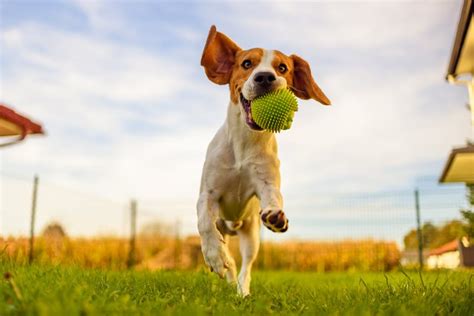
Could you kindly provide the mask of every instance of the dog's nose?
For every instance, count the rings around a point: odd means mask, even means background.
[[[255,83],[260,86],[265,87],[269,87],[276,79],[275,75],[271,72],[259,72],[255,74],[254,79]]]

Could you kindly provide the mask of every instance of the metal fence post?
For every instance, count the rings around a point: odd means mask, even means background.
[[[423,269],[423,240],[421,223],[420,214],[419,192],[419,191],[420,190],[416,189],[415,190],[415,208],[416,212],[417,228],[418,249],[418,257],[420,269]]]
[[[34,257],[34,230],[36,214],[37,196],[37,192],[39,180],[39,178],[36,174],[34,177],[33,188],[32,202],[31,209],[30,233],[29,248],[29,264],[33,263]]]
[[[179,219],[177,219],[175,223],[175,235],[174,254],[174,268],[177,269],[181,267],[181,260],[182,246],[180,234],[180,229],[181,223]]]
[[[260,240],[261,238],[260,245],[260,252],[259,254],[261,258],[260,265],[260,269],[265,270],[266,261],[265,259],[266,251],[265,238],[264,234],[264,230],[261,230],[260,235]]]
[[[131,268],[135,265],[135,261],[136,237],[136,222],[137,208],[137,204],[136,200],[132,200],[130,205],[131,209],[130,208],[131,214],[131,230],[130,235],[129,254],[127,264],[127,268]]]

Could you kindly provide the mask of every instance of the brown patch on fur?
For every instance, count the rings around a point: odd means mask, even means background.
[[[310,66],[305,60],[300,57],[296,55],[291,55],[290,57],[293,61],[294,70],[293,71],[293,82],[292,89],[296,96],[302,99],[313,99],[319,102],[324,105],[329,105],[332,103],[330,101],[313,79],[311,72]]]
[[[206,43],[203,52],[201,60],[201,64],[205,69],[207,77],[213,82],[221,85],[228,84],[232,73],[232,69],[235,61],[235,54],[242,49],[224,34],[217,31],[215,26],[213,24],[210,29]]]
[[[260,63],[264,54],[264,50],[260,48],[255,48],[247,50],[243,50],[228,37],[222,33],[218,32],[213,24],[210,29],[201,60],[201,64],[205,69],[207,77],[213,82],[220,85],[229,84],[231,100],[236,105],[239,101],[239,96],[245,83],[253,71]],[[315,82],[312,76],[309,64],[303,59],[296,55],[288,56],[275,49],[272,64],[277,76],[284,77],[289,88],[294,92],[296,96],[302,99],[313,99],[325,105],[330,105],[330,101]],[[252,65],[248,70],[242,66],[243,60],[251,60]],[[286,72],[281,72],[279,68],[280,64],[285,64],[287,68]]]
[[[293,85],[293,77],[294,69],[293,60],[288,56],[281,52],[277,50],[274,50],[274,58],[272,62],[272,65],[277,75],[281,77],[285,78],[288,87],[292,87]],[[278,67],[282,64],[286,65],[287,69],[286,73],[281,73],[281,72]]]
[[[294,92],[296,96],[302,99],[313,99],[325,105],[330,105],[330,101],[315,82],[312,76],[309,64],[302,58],[296,55],[288,56],[279,51],[275,50],[274,53],[274,59],[272,64],[278,76],[281,76],[285,78],[288,86]],[[287,67],[287,71],[282,74],[279,69],[280,64],[284,63]]]

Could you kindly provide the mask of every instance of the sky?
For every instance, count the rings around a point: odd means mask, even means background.
[[[210,25],[214,24],[243,48],[262,47],[300,55],[310,63],[316,81],[333,103],[326,108],[313,101],[300,101],[292,128],[277,135],[286,212],[293,227],[285,236],[268,234],[268,238],[312,238],[325,239],[363,236],[369,228],[380,238],[397,238],[413,225],[413,191],[416,186],[427,190],[426,199],[433,205],[423,210],[424,219],[442,220],[457,216],[464,199],[463,186],[438,187],[437,181],[451,148],[463,145],[471,135],[466,89],[448,84],[444,79],[462,5],[462,1],[403,1],[239,2],[65,1],[4,1],[0,2],[0,101],[42,123],[47,133],[45,137],[32,137],[22,144],[0,151],[0,235],[27,234],[33,174],[40,175],[37,227],[42,227],[50,220],[60,221],[72,235],[122,234],[127,232],[129,199],[138,200],[140,222],[161,221],[177,225],[183,235],[196,233],[196,205],[202,166],[208,142],[224,121],[229,97],[228,87],[211,84],[200,65],[201,54]]]

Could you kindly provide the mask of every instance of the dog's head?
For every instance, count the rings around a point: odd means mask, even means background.
[[[213,82],[220,85],[229,84],[232,104],[240,104],[243,119],[252,130],[262,130],[251,118],[251,103],[253,99],[269,91],[289,87],[296,96],[302,99],[313,99],[325,105],[330,105],[330,101],[315,82],[312,76],[309,64],[303,59],[296,55],[288,56],[276,50],[268,50],[257,48],[246,50],[242,49],[223,33],[217,32],[216,27],[212,26],[209,33],[200,63],[205,69],[207,77]]]

